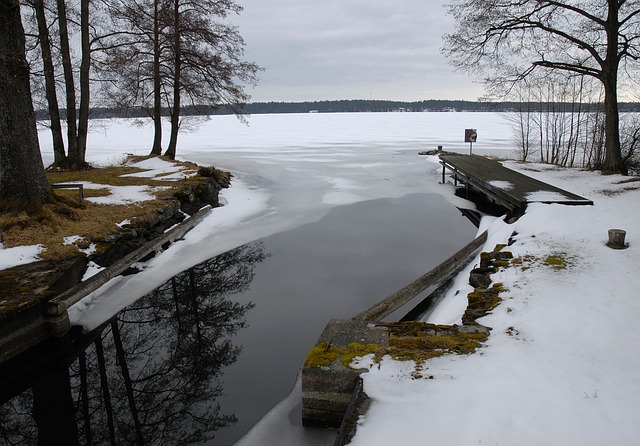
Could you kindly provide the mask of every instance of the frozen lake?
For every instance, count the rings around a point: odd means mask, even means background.
[[[344,113],[340,114],[302,114],[256,115],[250,117],[248,127],[232,116],[218,116],[204,122],[194,131],[181,133],[179,141],[178,158],[190,160],[202,165],[212,165],[231,171],[237,180],[235,190],[225,191],[227,195],[243,201],[241,210],[220,212],[210,217],[211,223],[216,226],[215,233],[198,240],[197,246],[202,255],[190,250],[181,257],[191,259],[175,266],[176,273],[210,257],[247,242],[318,220],[328,213],[332,207],[380,198],[395,198],[415,193],[436,193],[450,197],[449,192],[438,186],[437,166],[418,156],[417,152],[433,149],[442,144],[445,150],[469,153],[469,144],[464,142],[464,128],[478,129],[478,142],[473,145],[474,153],[514,157],[511,128],[503,113]],[[127,153],[148,155],[152,135],[150,126],[133,126],[130,120],[95,120],[92,125],[87,156],[89,162],[104,163],[118,162]],[[40,132],[44,164],[52,162],[51,139],[47,131]]]
[[[230,340],[244,349],[235,362],[221,371],[225,391],[217,399],[223,413],[235,413],[239,421],[220,430],[212,444],[230,444],[289,394],[305,355],[330,318],[348,318],[400,288],[439,263],[472,238],[476,231],[454,207],[469,204],[453,196],[452,186],[439,184],[439,166],[417,153],[443,145],[445,150],[468,153],[469,145],[463,142],[465,128],[477,128],[479,137],[473,152],[514,158],[509,125],[500,113],[356,113],[330,114],[257,115],[250,118],[250,126],[243,125],[231,116],[221,116],[202,123],[197,130],[180,136],[177,157],[231,171],[235,178],[232,188],[223,193],[228,205],[214,211],[202,224],[160,256],[148,262],[147,268],[137,275],[114,280],[89,299],[89,303],[72,315],[72,320],[89,328],[97,327],[136,299],[164,283],[171,277],[216,256],[246,244],[261,247],[269,256],[254,265],[251,285],[227,298],[242,305],[251,302],[256,306],[246,311],[248,328],[239,329]],[[150,127],[134,127],[124,120],[95,123],[89,142],[88,161],[99,163],[117,162],[124,153],[146,155],[150,144]],[[299,398],[295,388],[288,399],[283,400],[241,444],[259,444],[276,434],[280,445],[331,444],[331,438],[302,431],[297,420]],[[41,132],[44,163],[51,161],[48,134]]]

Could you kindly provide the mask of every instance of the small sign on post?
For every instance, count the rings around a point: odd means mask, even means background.
[[[465,142],[469,142],[470,144],[470,156],[472,153],[472,147],[473,143],[477,141],[477,129],[465,129]]]

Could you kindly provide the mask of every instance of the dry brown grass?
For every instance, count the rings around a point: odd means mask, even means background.
[[[126,205],[95,204],[86,200],[79,202],[77,190],[54,190],[56,202],[47,204],[38,216],[17,215],[0,215],[0,224],[2,241],[5,248],[26,245],[42,244],[47,249],[39,257],[46,260],[60,260],[79,255],[79,249],[85,249],[92,243],[100,243],[106,236],[119,230],[116,224],[128,219],[135,223],[141,223],[153,220],[158,213],[167,206],[167,200],[172,198],[175,192],[184,186],[185,182],[143,177],[123,177],[122,175],[139,172],[142,170],[128,166],[112,166],[79,171],[48,172],[47,176],[50,184],[84,181],[112,186],[147,186],[152,187],[163,186],[168,188],[154,194],[157,199]],[[109,188],[93,189],[84,188],[84,198],[110,195]],[[84,238],[74,245],[64,245],[64,238],[69,236],[79,236]],[[179,163],[194,171],[198,167],[190,163]],[[189,183],[199,180],[191,178],[185,181]],[[145,158],[136,157],[133,161],[138,161]]]

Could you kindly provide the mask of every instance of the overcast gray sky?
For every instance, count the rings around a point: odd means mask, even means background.
[[[245,8],[241,15],[231,19],[238,26],[246,42],[245,59],[256,63],[266,70],[259,75],[260,83],[251,93],[253,102],[274,101],[303,101],[345,99],[370,99],[415,101],[429,99],[453,99],[476,100],[483,95],[482,86],[464,73],[455,73],[440,52],[443,34],[451,29],[453,21],[446,13],[442,0],[237,0]]]

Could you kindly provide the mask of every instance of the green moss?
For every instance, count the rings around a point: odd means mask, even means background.
[[[340,358],[341,363],[347,368],[351,368],[350,365],[354,358],[371,354],[379,353],[380,347],[378,344],[373,344],[351,343],[345,348],[335,348],[326,343],[320,343],[310,350],[305,361],[305,365],[311,367],[317,367],[328,366],[332,364]]]
[[[570,264],[566,257],[566,253],[557,253],[548,256],[544,261],[544,264],[556,270],[562,270],[567,268]]]
[[[494,282],[491,288],[494,292],[499,293],[508,291],[508,290],[504,285],[502,282]]]
[[[328,343],[322,343],[317,345],[310,350],[305,361],[305,366],[316,367],[327,366],[333,363],[342,353],[342,349],[332,348]]]
[[[456,326],[430,324],[419,322],[400,322],[388,324],[390,335],[389,346],[384,352],[399,360],[412,360],[419,364],[429,359],[451,353],[464,354],[472,354],[487,338],[489,333],[483,332],[469,333],[462,331]]]
[[[488,313],[500,304],[501,299],[496,292],[492,292],[485,290],[478,291],[478,290],[468,294],[468,303],[467,310],[481,310]]]
[[[635,177],[627,179],[618,182],[614,184],[625,184],[634,182],[638,182],[640,181],[640,177]]]
[[[414,337],[394,337],[390,340],[391,346],[395,350],[402,353],[404,357],[421,356],[425,351],[446,352],[454,352],[464,354],[468,354],[474,352],[481,342],[473,337],[467,337],[467,334],[456,333],[449,335],[426,335]]]
[[[470,354],[476,351],[488,337],[488,332],[475,332],[471,333],[463,331],[458,326],[438,325],[412,321],[414,322],[394,322],[387,325],[390,335],[388,348],[377,344],[350,343],[346,348],[335,348],[327,343],[320,343],[310,350],[305,362],[305,366],[314,367],[329,366],[339,361],[344,367],[351,368],[351,362],[357,357],[373,354],[376,361],[380,361],[383,356],[388,355],[397,360],[412,360],[419,364],[431,358],[453,353],[460,354]]]
[[[364,356],[371,354],[380,354],[380,344],[374,344],[350,343],[347,347],[348,348],[343,350],[341,361],[344,366],[350,368],[350,365],[354,358]]]

